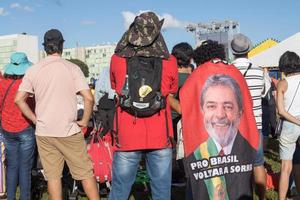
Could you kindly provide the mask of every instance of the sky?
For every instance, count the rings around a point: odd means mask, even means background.
[[[0,35],[17,34],[25,32],[30,35],[37,35],[39,38],[39,47],[42,48],[42,41],[44,33],[51,28],[59,29],[64,35],[66,49],[78,46],[90,46],[100,44],[117,43],[134,18],[134,16],[144,11],[154,11],[160,18],[164,18],[163,35],[170,50],[176,44],[180,42],[188,42],[194,46],[195,42],[194,36],[191,32],[187,32],[185,28],[189,23],[208,23],[215,21],[233,20],[238,22],[240,26],[240,32],[248,36],[252,41],[254,45],[268,38],[273,38],[281,41],[300,31],[300,0],[294,0],[217,0],[111,0],[4,0],[0,0]]]

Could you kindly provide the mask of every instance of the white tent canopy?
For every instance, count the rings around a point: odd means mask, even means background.
[[[287,51],[292,51],[296,53],[300,56],[300,32],[299,32],[288,38],[276,45],[262,52],[253,57],[249,58],[253,64],[258,66],[265,67],[278,67],[279,59],[282,54]]]

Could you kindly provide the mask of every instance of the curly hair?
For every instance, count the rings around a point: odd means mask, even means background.
[[[198,66],[202,64],[215,58],[219,58],[220,59],[225,60],[226,56],[225,55],[225,50],[223,45],[218,43],[218,42],[210,40],[206,40],[208,41],[203,42],[200,46],[195,49],[194,54],[194,60],[197,65]]]
[[[300,72],[300,58],[295,52],[287,51],[283,54],[282,54],[279,60],[279,71],[283,72],[287,75],[288,74],[299,72]]]
[[[175,56],[176,57],[178,66],[181,67],[187,68],[188,67],[190,63],[192,58],[193,58],[193,49],[191,45],[185,42],[182,42],[177,44],[173,47],[172,52],[171,54]]]

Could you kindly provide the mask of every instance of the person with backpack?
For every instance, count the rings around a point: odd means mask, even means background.
[[[10,63],[5,66],[4,73],[4,77],[0,82],[0,112],[1,114],[0,119],[1,123],[0,132],[3,134],[5,147],[5,155],[7,164],[6,169],[6,186],[5,185],[5,177],[0,177],[1,179],[0,185],[1,189],[7,187],[7,200],[14,200],[16,197],[17,186],[19,185],[20,189],[20,199],[25,200],[31,199],[31,170],[33,166],[36,145],[34,131],[35,131],[33,123],[25,117],[15,104],[14,99],[26,71],[30,68],[32,64],[28,59],[25,53],[21,52],[14,52],[10,58]],[[27,102],[30,106],[29,110],[34,110],[34,97],[30,96],[27,100]],[[3,172],[4,164],[1,159],[1,175],[4,176]]]
[[[173,132],[172,128],[171,111],[167,99],[169,94],[176,93],[178,79],[176,58],[169,54],[166,44],[161,33],[160,33],[164,20],[160,20],[154,12],[145,12],[136,17],[117,45],[114,56],[112,56],[110,69],[111,85],[118,95],[119,103],[116,114],[116,144],[118,147],[114,155],[113,166],[113,170],[112,189],[109,196],[109,200],[127,200],[134,182],[141,157],[144,155],[146,160],[146,166],[150,181],[152,196],[152,200],[169,200],[171,196],[172,145]]]
[[[252,44],[249,38],[242,34],[236,34],[233,38],[230,46],[235,59],[232,64],[242,73],[245,78],[252,98],[253,104],[253,110],[255,117],[257,128],[260,133],[260,147],[257,153],[257,157],[255,161],[254,170],[254,176],[255,188],[259,199],[265,199],[266,185],[266,172],[264,166],[263,138],[262,127],[262,98],[264,87],[264,77],[262,68],[258,66],[253,65],[248,58],[248,52],[252,49]]]
[[[99,194],[95,179],[93,175],[93,166],[90,157],[88,156],[84,137],[81,131],[81,127],[86,127],[89,121],[92,111],[94,100],[88,85],[81,69],[76,65],[66,60],[61,58],[63,47],[64,39],[60,31],[56,29],[51,29],[44,34],[44,48],[48,56],[33,66],[26,72],[15,98],[15,102],[25,116],[33,122],[36,126],[36,138],[39,154],[44,171],[45,178],[48,182],[48,190],[51,200],[62,200],[62,185],[61,180],[64,164],[66,161],[73,179],[81,181],[85,192],[87,196],[90,200],[99,200]],[[77,121],[77,101],[76,94],[82,95],[84,103],[84,110],[82,119]],[[26,101],[29,94],[35,94],[36,106],[35,113],[30,110]]]

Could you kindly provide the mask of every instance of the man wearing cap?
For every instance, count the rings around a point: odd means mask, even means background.
[[[172,149],[170,141],[173,134],[169,103],[167,101],[167,106],[151,116],[147,117],[137,117],[123,110],[119,106],[117,109],[116,120],[118,123],[117,131],[118,145],[119,147],[114,154],[112,188],[109,198],[111,200],[127,200],[131,190],[131,187],[134,182],[141,157],[145,155],[148,174],[150,176],[152,197],[153,200],[169,200],[171,197],[171,183]],[[162,61],[161,90],[162,95],[166,97],[171,93],[176,93],[178,80],[177,75],[177,65],[175,57],[170,55],[160,31],[164,20],[159,21],[158,17],[152,12],[145,12],[136,17],[134,21],[118,43],[111,61],[110,69],[111,85],[118,95],[121,95],[125,81],[127,64],[126,60],[134,56],[138,56],[150,58],[160,58]]]
[[[236,66],[244,76],[246,80],[252,98],[253,104],[253,110],[256,122],[257,128],[260,133],[260,147],[259,147],[254,165],[254,181],[256,185],[256,191],[259,199],[264,199],[265,195],[266,175],[264,166],[263,147],[262,142],[263,138],[262,131],[262,108],[261,104],[264,87],[264,77],[262,68],[257,66],[253,65],[248,58],[248,52],[252,49],[252,44],[249,38],[242,34],[236,34],[233,38],[231,42],[231,49],[235,59],[232,64]]]
[[[86,146],[80,127],[86,127],[92,111],[93,103],[93,98],[84,76],[79,67],[61,58],[64,40],[60,31],[56,29],[51,29],[44,34],[44,48],[48,56],[30,68],[26,73],[20,86],[15,98],[15,102],[19,107],[23,114],[36,125],[36,138],[38,149],[48,186],[48,190],[51,200],[62,200],[62,189],[61,178],[65,160],[72,176],[76,180],[81,180],[85,191],[89,199],[98,200],[99,196],[95,180],[93,176],[93,168],[92,163],[87,153]],[[77,92],[84,97],[84,112],[82,120],[76,121],[77,104],[76,97]],[[35,94],[36,105],[35,114],[30,110],[26,101],[29,94]]]

